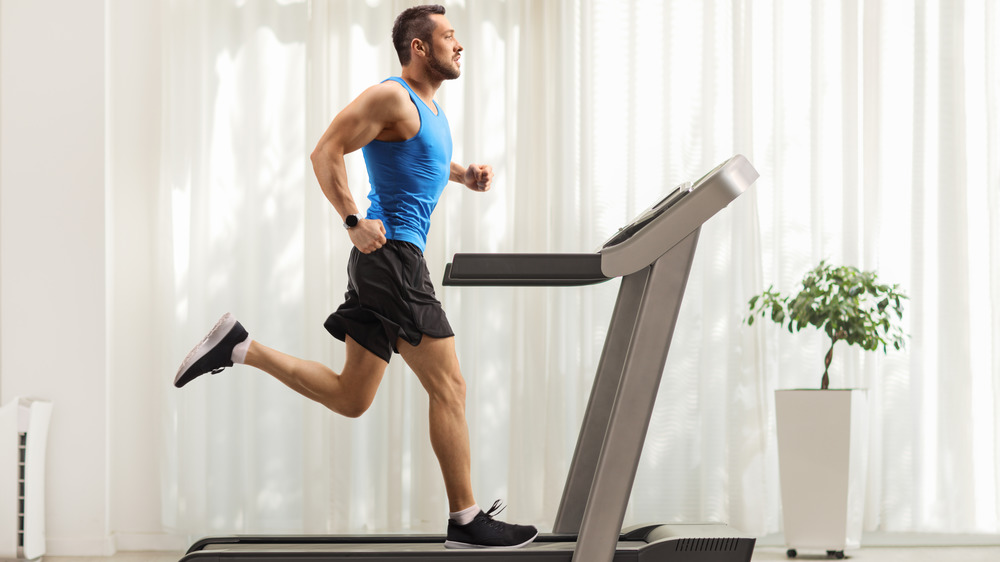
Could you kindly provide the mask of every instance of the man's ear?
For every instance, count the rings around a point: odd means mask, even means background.
[[[414,38],[411,42],[411,52],[415,51],[418,55],[422,56],[426,56],[427,54],[426,46],[424,42],[418,38]]]

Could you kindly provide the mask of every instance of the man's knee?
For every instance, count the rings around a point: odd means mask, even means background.
[[[330,408],[344,416],[350,418],[359,418],[368,410],[371,405],[371,401],[357,400],[352,401],[347,401],[341,404],[336,408]]]
[[[370,407],[374,400],[375,392],[370,389],[348,386],[341,386],[341,391],[337,395],[331,396],[325,404],[329,409],[339,414],[349,418],[357,418],[363,415]]]
[[[407,363],[417,376],[433,402],[438,402],[450,407],[465,408],[466,386],[455,351],[454,338],[433,338],[425,335],[418,346],[414,346],[400,337],[397,346]]]
[[[364,414],[372,405],[385,369],[377,369],[370,371],[360,369],[349,371],[345,370],[339,377],[339,392],[331,398],[336,404],[326,404],[330,409],[346,417],[357,418]]]
[[[437,401],[448,406],[464,408],[466,395],[466,383],[459,369],[453,369],[451,370],[441,370],[430,377],[431,383],[426,385],[429,396],[432,401]]]
[[[464,407],[465,403],[467,389],[465,380],[461,373],[457,371],[454,376],[454,379],[452,383],[452,387],[455,401]]]

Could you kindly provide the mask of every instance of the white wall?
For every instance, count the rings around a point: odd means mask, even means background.
[[[54,408],[48,451],[46,498],[48,551],[49,555],[100,555],[123,549],[179,548],[182,542],[161,533],[158,461],[162,444],[159,402],[172,374],[151,372],[148,359],[153,330],[144,321],[151,304],[151,260],[154,189],[158,177],[160,38],[158,30],[159,3],[116,0],[0,0],[0,402],[22,394],[52,400]]]
[[[0,398],[5,402],[20,394],[52,400],[54,407],[48,450],[46,514],[50,553],[69,549],[108,550],[107,461],[107,354],[105,220],[104,8],[101,0],[55,1],[3,0],[0,16],[0,53],[2,57],[0,161],[0,292],[0,336],[3,340],[0,367]]]

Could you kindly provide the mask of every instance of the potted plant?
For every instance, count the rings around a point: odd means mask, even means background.
[[[908,298],[898,286],[881,283],[875,272],[864,272],[849,266],[835,267],[823,261],[803,277],[801,290],[795,295],[782,295],[772,287],[750,299],[747,324],[752,326],[757,318],[772,320],[792,333],[811,327],[824,332],[831,341],[824,358],[824,369],[819,390],[776,390],[775,400],[784,529],[788,557],[796,557],[798,548],[825,550],[828,555],[843,559],[844,549],[860,547],[867,466],[867,418],[866,391],[861,389],[829,389],[829,370],[836,344],[841,341],[872,351],[903,348],[906,336],[901,326],[904,301]]]

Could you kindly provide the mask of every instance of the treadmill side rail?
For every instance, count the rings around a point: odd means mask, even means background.
[[[519,253],[497,254],[466,253],[455,255],[452,263],[446,266],[443,285],[456,286],[576,286],[594,284],[610,280],[602,274],[600,254],[594,253],[566,254],[541,254]]]

